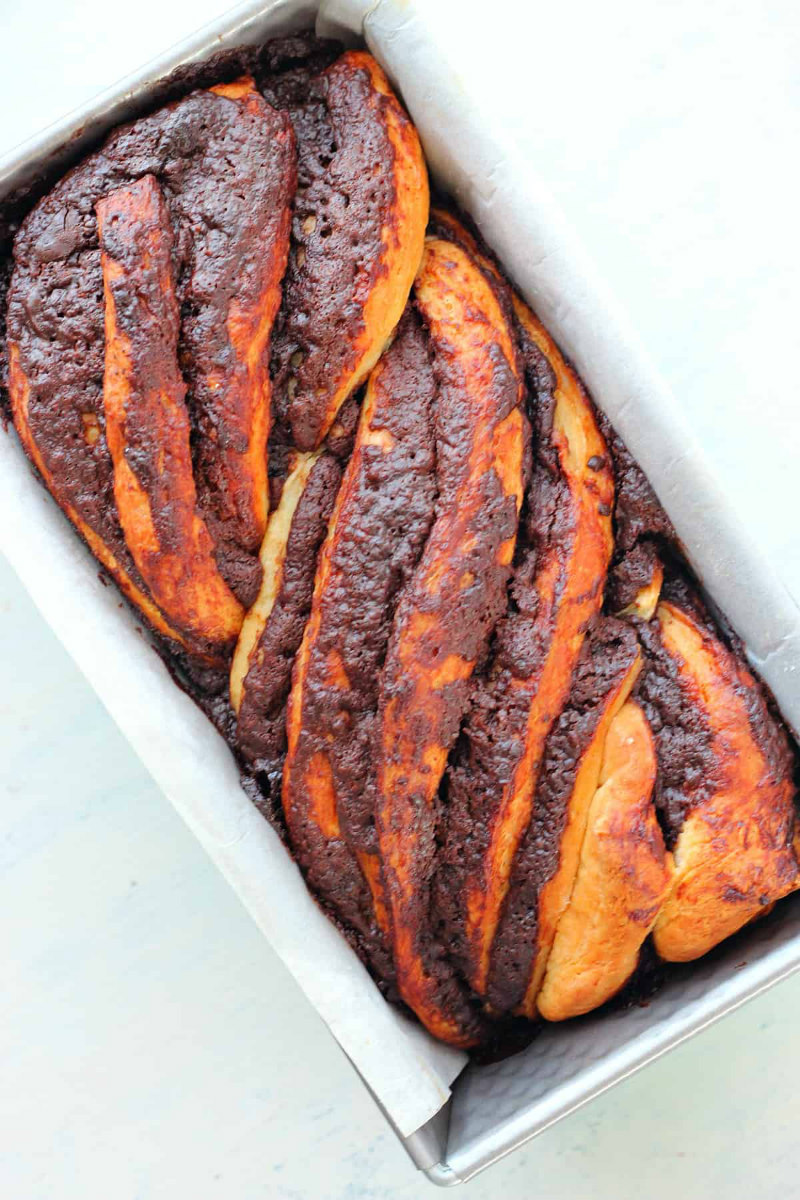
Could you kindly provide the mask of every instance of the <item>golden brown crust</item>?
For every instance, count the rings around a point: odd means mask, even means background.
[[[291,842],[313,887],[347,924],[359,931],[370,960],[388,954],[386,909],[367,785],[372,767],[372,736],[378,701],[378,682],[399,591],[417,565],[431,522],[435,493],[433,418],[435,387],[423,330],[411,311],[402,320],[397,337],[371,373],[354,446],[336,502],[317,571],[310,616],[295,663],[287,720],[288,749],[283,778],[283,803]]]
[[[497,264],[476,237],[458,216],[449,209],[435,205],[430,208],[429,234],[454,242],[465,250],[493,282],[505,290],[508,285]]]
[[[217,515],[239,544],[256,551],[264,536],[268,512],[267,445],[271,421],[271,388],[269,370],[269,339],[281,301],[281,282],[287,261],[290,226],[289,195],[287,191],[283,207],[273,215],[272,227],[267,226],[260,234],[260,243],[253,248],[258,268],[252,272],[251,286],[231,296],[225,316],[224,336],[217,336],[204,365],[203,387],[218,394],[215,458],[216,490],[222,506]],[[233,83],[210,89],[215,93],[238,103],[251,120],[260,120],[265,104],[250,77],[243,77]],[[218,369],[221,361],[225,362],[224,370]]]
[[[228,648],[240,629],[244,613],[216,567],[212,540],[198,510],[190,447],[190,424],[185,402],[186,388],[178,367],[179,310],[172,269],[173,235],[161,190],[153,176],[148,176],[110,193],[96,204],[105,298],[105,370],[103,394],[108,445],[114,467],[114,491],[119,519],[131,554],[156,603],[173,626],[186,632],[183,638]]]
[[[612,720],[604,746],[599,785],[591,801],[578,869],[569,903],[558,925],[537,1002],[539,1015],[554,1022],[591,1011],[611,998],[627,981],[635,969],[641,947],[655,921],[671,880],[671,856],[667,854],[652,799],[657,767],[653,737],[640,706],[629,700]]]
[[[513,310],[524,331],[545,355],[556,377],[552,440],[557,452],[566,491],[560,506],[559,524],[568,519],[572,527],[570,539],[554,539],[537,561],[535,586],[538,596],[535,633],[547,640],[548,651],[530,675],[507,680],[509,688],[525,695],[530,704],[523,742],[523,751],[494,816],[491,840],[481,881],[467,894],[468,924],[475,951],[474,987],[481,993],[486,989],[492,944],[517,847],[530,818],[532,801],[547,734],[568,695],[572,675],[589,623],[601,608],[606,574],[612,551],[611,514],[613,503],[613,480],[605,444],[598,428],[591,405],[573,371],[531,310],[515,295]]]
[[[60,180],[28,214],[15,239],[15,268],[9,291],[8,329],[16,363],[15,379],[25,443],[62,508],[157,631],[193,651],[197,639],[161,613],[128,548],[116,510],[113,461],[107,445],[103,397],[105,305],[95,205],[114,192],[150,175],[161,185],[174,243],[172,256],[180,318],[180,369],[188,388],[197,507],[212,540],[219,574],[240,602],[248,602],[258,587],[257,551],[266,511],[264,455],[269,408],[265,331],[271,304],[274,309],[287,246],[289,207],[295,179],[293,138],[287,117],[272,110],[251,86],[237,97],[201,90],[113,132],[103,145]],[[141,483],[148,447],[143,440],[136,453],[136,470]],[[203,657],[218,656],[219,643],[198,652]],[[134,463],[129,443],[125,460]],[[169,534],[158,531],[162,546]],[[147,468],[155,478],[158,465]]]
[[[363,383],[378,360],[402,314],[421,258],[429,205],[427,170],[416,130],[396,98],[377,60],[364,51],[346,51],[324,74],[326,102],[338,145],[327,171],[332,185],[346,197],[349,226],[345,231],[352,273],[346,287],[338,276],[332,285],[326,266],[340,231],[333,227],[334,211],[311,213],[301,220],[296,236],[301,240],[292,257],[290,295],[296,305],[311,314],[313,341],[293,352],[299,363],[287,380],[288,414],[296,445],[306,451],[321,444],[346,398]],[[360,220],[371,228],[376,214],[360,212],[362,179],[350,177],[352,172],[379,174],[387,198],[385,210],[379,213],[379,238],[365,250],[364,261],[352,272]],[[358,145],[366,121],[372,138],[383,137],[379,152],[386,161],[362,162],[364,147]],[[337,369],[327,369],[330,338],[337,338]],[[336,305],[331,305],[330,286],[337,287]],[[348,339],[348,353],[341,354],[341,339]],[[350,191],[356,194],[350,206]]]
[[[466,702],[468,681],[505,603],[505,587],[514,551],[523,484],[527,431],[521,407],[522,381],[510,328],[497,297],[474,260],[462,248],[441,239],[428,239],[415,286],[416,301],[430,334],[440,389],[437,417],[440,491],[435,520],[421,562],[399,604],[382,680],[378,738],[376,815],[400,994],[433,1034],[456,1045],[470,1045],[477,1033],[455,979],[431,942],[430,889],[434,868],[438,789]]]
[[[641,668],[641,657],[638,653],[624,676],[604,700],[604,710],[591,739],[582,754],[567,807],[566,822],[559,846],[559,863],[557,869],[540,890],[538,910],[537,950],[531,975],[521,1007],[521,1014],[533,1019],[536,1014],[539,990],[543,981],[558,925],[568,905],[574,885],[591,803],[598,786],[606,739],[615,717],[627,700]]]
[[[181,645],[184,636],[171,625],[150,596],[136,584],[114,554],[62,493],[53,474],[49,471],[30,428],[28,417],[30,386],[20,364],[18,348],[14,342],[8,342],[8,370],[9,392],[15,428],[28,455],[41,476],[47,488],[103,567],[110,573],[128,600],[140,609],[154,630]]]
[[[745,693],[756,686],[750,674],[721,642],[683,609],[672,603],[660,603],[657,612],[661,644],[671,658],[688,702],[702,710],[710,729],[710,749],[713,765],[708,795],[687,813],[674,848],[675,871],[671,890],[654,927],[654,945],[661,957],[671,961],[690,961],[707,952],[797,885],[798,869],[791,842],[794,824],[794,787],[789,776],[774,771],[752,730]]]
[[[328,525],[341,479],[341,464],[327,448],[309,455],[290,454],[287,464],[290,468],[270,519],[261,554],[264,582],[247,631],[240,638],[231,674],[231,702],[236,715],[236,746],[249,771],[258,776],[262,789],[268,792],[272,813],[276,814],[277,786],[286,748],[285,716],[293,663],[300,646],[311,611],[318,556],[328,532]]]
[[[279,504],[270,516],[260,553],[262,580],[258,596],[244,618],[231,665],[230,680],[230,696],[233,709],[238,714],[242,705],[246,686],[246,677],[257,653],[280,590],[288,542],[294,517],[310,474],[319,456],[319,452],[296,455],[290,465],[290,471],[283,485]]]
[[[446,868],[439,888],[440,908],[458,950],[458,960],[475,991],[485,996],[489,978],[493,945],[518,847],[530,820],[534,794],[548,734],[569,693],[572,677],[589,624],[601,608],[612,543],[613,478],[607,452],[589,399],[555,345],[545,337],[533,314],[516,296],[513,301],[522,335],[523,354],[527,356],[534,337],[546,346],[554,380],[552,425],[537,417],[538,442],[528,496],[526,539],[514,573],[511,607],[499,626],[493,665],[478,685],[451,777],[445,850]],[[436,213],[436,224],[458,231],[461,244],[472,245],[475,240],[448,214]],[[481,266],[491,279],[498,280],[491,261],[481,255]]]
[[[496,638],[496,661],[478,688],[462,739],[463,749],[451,772],[444,870],[437,900],[462,966],[474,990],[486,995],[494,940],[505,899],[516,851],[529,822],[536,782],[549,730],[564,704],[588,625],[600,609],[612,549],[611,516],[615,489],[610,460],[592,405],[575,374],[532,311],[509,289],[496,263],[471,231],[452,212],[436,207],[431,212],[431,227],[456,241],[474,257],[514,317],[531,388],[537,446],[528,496],[526,539],[511,589],[514,600]],[[537,394],[543,375],[548,375],[548,397]]]

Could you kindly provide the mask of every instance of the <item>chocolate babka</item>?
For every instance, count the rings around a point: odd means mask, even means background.
[[[466,1049],[508,1045],[538,1021],[571,1018],[635,990],[641,962],[686,962],[704,954],[798,886],[793,748],[770,695],[747,668],[738,640],[711,617],[652,488],[555,343],[468,221],[442,198],[431,209],[425,160],[413,125],[374,58],[302,35],[225,56],[174,86],[164,106],[120,129],[9,222],[14,260],[3,269],[6,385],[14,428],[44,484],[151,631],[156,650],[229,741],[249,795],[280,832],[313,893],[393,1001],[406,1005],[435,1036]]]

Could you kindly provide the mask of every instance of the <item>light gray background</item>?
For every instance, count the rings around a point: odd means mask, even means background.
[[[0,1195],[11,1200],[239,1200],[371,1197],[397,1200],[434,1194],[413,1169],[332,1039],[148,776],[30,604],[8,567],[0,561],[0,780],[0,931]],[[507,117],[634,319],[739,509],[800,597],[800,540],[796,535],[795,485],[800,444],[796,372],[800,189],[800,31],[796,6],[788,0],[696,0],[528,3],[437,0],[436,18],[457,21],[459,53],[479,71],[482,55],[501,56],[530,82],[530,105]],[[800,1196],[798,979],[787,982],[552,1130],[465,1188],[472,1200],[549,1200]],[[0,0],[0,150],[11,146],[221,11],[219,0],[143,0],[123,8],[96,0]],[[482,10],[498,22],[484,29]]]

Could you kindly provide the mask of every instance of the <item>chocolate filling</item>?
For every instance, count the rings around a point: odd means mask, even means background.
[[[256,653],[247,673],[236,733],[237,748],[249,770],[269,776],[280,765],[286,749],[285,708],[290,686],[292,664],[302,638],[310,610],[319,549],[325,537],[341,477],[341,468],[335,457],[324,452],[312,468],[293,518],[287,542],[280,587]]]
[[[520,337],[529,391],[529,406],[533,430],[533,469],[522,510],[507,611],[497,625],[487,665],[473,680],[466,725],[456,746],[446,782],[446,824],[440,849],[435,889],[435,918],[459,968],[466,972],[470,966],[466,926],[465,888],[481,873],[492,832],[490,819],[502,788],[510,784],[521,755],[529,707],[528,698],[507,685],[511,680],[529,678],[541,666],[549,647],[548,638],[535,628],[538,604],[536,574],[538,562],[546,549],[573,535],[572,526],[558,519],[568,492],[551,438],[554,408],[555,377],[544,356],[530,340]]]
[[[516,855],[503,916],[494,942],[489,982],[488,999],[493,1009],[500,1013],[512,1012],[522,1002],[532,970],[537,948],[539,898],[543,885],[554,875],[559,863],[559,849],[570,800],[583,755],[606,709],[607,699],[626,675],[637,654],[636,635],[631,627],[610,617],[599,620],[583,647],[573,681],[569,700],[549,735],[531,822]]]
[[[345,479],[342,504],[337,507],[328,556],[326,585],[318,600],[319,620],[303,680],[301,728],[289,780],[303,780],[319,754],[329,763],[341,836],[323,837],[312,818],[292,822],[294,852],[316,892],[357,931],[371,963],[386,961],[387,947],[374,919],[373,902],[355,855],[376,850],[373,813],[366,790],[372,762],[372,742],[380,676],[398,596],[418,562],[433,517],[436,485],[432,414],[436,390],[425,337],[415,313],[409,309],[385,358],[376,388],[368,435],[378,437],[378,444],[362,446]]]
[[[373,812],[368,789],[373,758],[373,740],[380,679],[398,597],[416,567],[433,519],[436,496],[436,463],[433,430],[433,412],[436,390],[425,337],[415,313],[409,309],[386,357],[380,387],[388,399],[372,426],[392,438],[391,450],[367,449],[354,491],[339,518],[342,526],[332,561],[325,616],[314,652],[321,662],[336,652],[348,682],[345,689],[328,686],[323,671],[307,701],[317,716],[319,734],[331,743],[331,764],[342,826],[351,845],[371,853],[377,852]]]
[[[382,251],[383,220],[393,198],[391,167],[395,154],[383,125],[370,118],[367,100],[371,86],[365,72],[340,72],[335,67],[316,76],[307,65],[277,80],[263,80],[264,94],[289,112],[295,134],[298,156],[298,178],[293,210],[292,243],[284,285],[283,302],[273,339],[272,371],[275,382],[277,412],[291,426],[294,442],[300,449],[311,449],[318,443],[330,382],[342,376],[352,361],[354,341],[364,328],[363,283]]]
[[[693,808],[707,800],[719,786],[711,744],[711,732],[706,714],[693,699],[685,679],[681,678],[675,659],[663,648],[656,620],[646,624],[637,622],[638,633],[645,653],[645,666],[636,687],[637,698],[642,705],[655,736],[659,769],[654,798],[669,849],[674,847],[686,816]],[[737,683],[736,690],[746,706],[751,732],[776,779],[792,774],[793,756],[785,729],[770,711],[765,689],[759,681],[752,677]],[[710,637],[718,638],[720,633],[694,588],[682,576],[672,573],[663,587],[664,599],[689,612]]]
[[[262,254],[276,252],[272,240],[294,189],[294,162],[287,118],[260,100],[254,113],[236,102],[205,92],[199,92],[113,133],[102,148],[66,175],[27,216],[14,242],[15,269],[8,295],[7,334],[19,351],[20,365],[30,383],[29,422],[35,442],[62,498],[74,508],[146,593],[120,530],[114,501],[112,464],[106,443],[102,392],[104,356],[103,288],[95,212],[96,201],[126,183],[150,174],[160,183],[175,234],[175,269],[181,313],[180,357],[191,412],[198,502],[214,539],[220,571],[243,603],[251,604],[259,583],[259,530],[237,529],[228,490],[220,487],[215,442],[224,448],[231,436],[218,418],[212,380],[230,374],[232,349],[225,333],[231,300],[244,307],[258,295]]]

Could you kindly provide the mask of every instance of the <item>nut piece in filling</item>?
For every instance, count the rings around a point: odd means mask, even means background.
[[[288,750],[284,772],[283,801],[291,843],[312,888],[359,935],[368,958],[390,972],[386,918],[371,810],[366,794],[380,675],[398,593],[416,566],[432,521],[436,494],[433,411],[436,390],[423,331],[413,310],[401,322],[397,336],[370,376],[352,456],[346,469],[319,564],[310,617],[295,665],[288,711]]]
[[[791,775],[791,760],[786,739],[766,706],[757,683],[726,647],[685,608],[672,602],[660,603],[650,646],[656,648],[656,664],[645,680],[645,709],[652,714],[662,772],[669,771],[669,757],[683,742],[671,729],[669,711],[660,699],[658,674],[667,673],[673,687],[677,685],[681,707],[697,714],[706,739],[704,770],[684,776],[682,801],[669,812],[675,832],[673,883],[654,928],[654,948],[667,961],[688,961],[703,955],[797,885],[798,869],[792,848],[795,791]]]
[[[177,353],[179,316],[172,266],[173,234],[160,188],[152,176],[112,192],[96,204],[105,297],[105,354],[104,403],[107,441],[114,467],[114,491],[120,523],[133,558],[160,609],[175,628],[187,631],[189,647],[193,638],[224,646],[237,636],[244,612],[220,574],[213,556],[213,543],[197,507],[190,447],[190,426],[185,404],[186,387],[178,369]]]
[[[430,334],[434,370],[439,388],[436,419],[438,501],[435,521],[419,564],[398,605],[382,679],[377,737],[376,817],[400,994],[432,1033],[456,1045],[470,1045],[480,1036],[480,1027],[469,998],[432,931],[431,892],[440,822],[439,786],[469,698],[469,681],[476,664],[485,654],[491,633],[506,604],[506,587],[513,557],[525,475],[528,431],[522,408],[523,384],[510,327],[494,289],[471,256],[450,241],[429,238],[415,286],[416,303]]]
[[[615,591],[619,591],[620,578],[624,569],[627,576],[623,582],[635,588],[627,603],[616,613],[620,618],[630,617],[647,622],[652,621],[657,608],[664,580],[664,570],[662,561],[650,547],[641,544],[625,558],[614,578]]]
[[[260,555],[263,572],[260,593],[244,620],[231,667],[230,692],[232,706],[237,715],[236,746],[252,770],[271,773],[277,770],[285,750],[285,703],[289,692],[293,659],[299,647],[310,610],[318,553],[325,537],[342,473],[337,460],[324,450],[306,454],[293,454],[277,507],[272,511]]]
[[[202,90],[112,133],[102,147],[62,178],[26,217],[14,243],[15,268],[9,291],[8,324],[11,396],[15,422],[27,450],[55,498],[101,560],[154,627],[170,638],[180,637],[153,598],[127,546],[114,501],[114,469],[106,439],[104,406],[104,289],[95,207],[105,196],[151,175],[161,189],[174,237],[173,262],[176,295],[180,311],[179,364],[186,385],[198,510],[208,529],[221,575],[241,603],[250,604],[258,589],[260,570],[257,556],[267,514],[265,449],[269,420],[268,340],[288,248],[290,205],[296,179],[293,135],[289,122],[250,88],[236,99]]]
[[[569,904],[558,924],[536,1006],[541,1016],[549,1020],[561,1020],[591,1011],[615,995],[635,971],[641,947],[655,921],[671,880],[671,863],[652,801],[657,766],[653,737],[640,706],[629,700],[611,721],[604,747],[598,788],[591,800],[578,868]]]
[[[567,698],[588,625],[601,609],[612,544],[613,479],[609,458],[590,403],[577,378],[530,310],[515,296],[514,305],[533,399],[535,432],[534,466],[522,524],[521,545],[512,579],[510,608],[497,629],[491,666],[477,684],[449,781],[448,821],[436,902],[456,949],[458,961],[477,993],[486,994],[493,942],[504,903],[516,851],[530,821],[534,795],[549,732]]]
[[[427,172],[417,132],[394,95],[382,70],[368,53],[349,50],[312,82],[310,101],[293,113],[299,153],[299,185],[294,208],[292,249],[284,287],[284,303],[274,345],[279,410],[288,417],[296,446],[305,451],[317,447],[325,436],[347,396],[367,378],[403,312],[422,252],[429,202]]]

